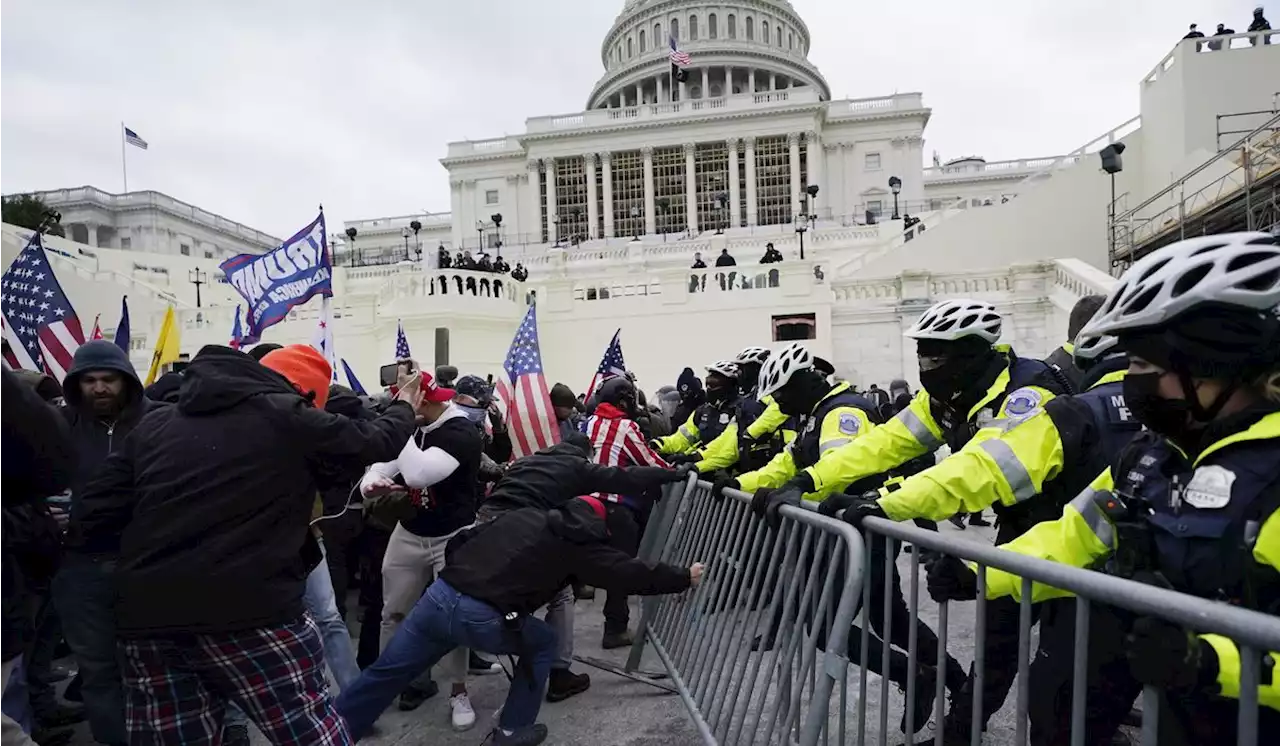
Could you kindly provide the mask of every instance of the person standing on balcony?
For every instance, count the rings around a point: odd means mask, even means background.
[[[700,252],[695,252],[694,259],[691,269],[706,269],[707,267],[701,256]]]
[[[1214,34],[1215,37],[1228,36],[1236,33],[1234,29],[1226,28],[1225,24],[1219,23]],[[1207,44],[1211,50],[1217,51],[1222,49],[1223,41],[1220,39],[1214,39]]]
[[[438,269],[449,269],[452,263],[452,258],[448,250],[441,244],[438,249]]]
[[[1253,11],[1253,16],[1252,21],[1247,30],[1250,32],[1269,31],[1272,27],[1264,15],[1264,8],[1258,5]],[[1269,38],[1265,43],[1270,43]]]
[[[501,274],[508,274],[511,270],[510,265],[505,261],[501,255],[497,255],[492,268],[493,271]]]
[[[736,266],[736,261],[725,247],[717,258],[715,264],[716,267],[731,267]],[[728,272],[727,286],[725,274],[721,273],[717,275],[718,280],[722,290],[733,288],[736,277],[736,272]]]
[[[1197,24],[1192,23],[1189,27],[1189,32],[1182,39],[1194,39],[1203,38],[1204,34],[1197,29]]]
[[[521,263],[517,262],[515,269],[511,273],[512,278],[520,282],[524,282],[528,277],[528,273]]]

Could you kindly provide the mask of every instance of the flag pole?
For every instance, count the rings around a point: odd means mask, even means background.
[[[128,193],[127,176],[127,155],[125,133],[125,127],[122,120],[120,126],[122,161],[122,167],[123,187],[124,193]]]

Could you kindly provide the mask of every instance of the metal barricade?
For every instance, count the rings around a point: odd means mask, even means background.
[[[640,558],[686,566],[698,561],[707,564],[703,581],[694,593],[645,598],[628,669],[636,669],[647,644],[660,658],[706,744],[794,743],[811,746],[830,737],[832,691],[840,683],[838,726],[843,731],[848,697],[847,645],[863,571],[863,547],[860,535],[845,523],[786,506],[775,529],[750,512],[750,495],[726,489],[722,500],[713,498],[708,482],[695,482],[692,476],[684,492],[664,498],[652,514],[640,550]]]
[[[1028,743],[1028,714],[1031,698],[1052,696],[1052,692],[1032,691],[1030,673],[1033,581],[1074,593],[1074,634],[1069,725],[1071,746],[1083,746],[1086,742],[1086,694],[1088,683],[1091,612],[1119,609],[1132,614],[1159,618],[1201,633],[1215,633],[1232,639],[1239,648],[1241,661],[1241,693],[1238,706],[1237,743],[1246,746],[1258,744],[1259,716],[1258,690],[1262,654],[1280,650],[1280,618],[1101,573],[1067,566],[1002,550],[989,545],[872,517],[865,521],[865,565],[870,568],[873,548],[881,541],[888,557],[895,557],[897,541],[916,545],[909,559],[908,605],[912,635],[909,643],[906,709],[910,712],[916,695],[917,656],[915,631],[921,605],[929,599],[919,594],[920,548],[976,562],[978,593],[975,602],[975,651],[972,681],[973,711],[969,742],[974,746],[982,742],[983,706],[999,708],[1003,703],[984,703],[981,696],[986,660],[986,623],[988,602],[985,598],[985,567],[993,567],[1016,574],[1022,579],[1018,613],[1015,744]],[[935,744],[943,744],[942,722],[949,608],[957,602],[938,603],[938,674],[934,706]],[[1142,690],[1141,743],[1145,746],[1175,742],[1158,732],[1163,691],[1149,685]],[[867,624],[862,625],[861,665],[858,709],[858,744],[863,743],[867,721]],[[888,716],[888,680],[882,677],[877,742],[886,744]],[[895,562],[886,562],[884,579],[868,577],[863,589],[863,608],[873,613],[881,611],[869,609],[872,582],[889,583]],[[887,592],[883,609],[883,630],[892,629],[892,609]],[[888,670],[889,646],[885,644],[883,670]],[[838,743],[848,743],[842,724]],[[1127,709],[1133,701],[1117,703]]]

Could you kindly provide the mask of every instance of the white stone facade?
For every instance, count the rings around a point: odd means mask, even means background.
[[[222,260],[241,253],[261,253],[280,245],[280,239],[159,192],[145,191],[114,194],[89,186],[76,188],[34,192],[35,196],[62,215],[61,223],[69,239],[89,246]]]

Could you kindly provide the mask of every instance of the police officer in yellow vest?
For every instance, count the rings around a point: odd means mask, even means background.
[[[707,374],[705,381],[706,402],[698,406],[672,435],[650,441],[649,446],[663,456],[691,454],[702,444],[713,442],[732,422],[739,403],[738,382],[738,365],[730,361],[717,361],[706,368]]]
[[[798,436],[763,468],[736,477],[717,480],[712,489],[715,496],[728,487],[754,493],[752,508],[758,515],[775,523],[782,505],[799,505],[802,499],[823,500],[828,492],[802,493],[791,480],[802,470],[834,455],[843,447],[874,432],[879,416],[875,404],[861,394],[854,393],[848,382],[828,383],[829,365],[812,356],[808,349],[796,342],[771,357],[760,373],[760,393],[772,396],[784,414],[801,419]],[[892,630],[882,630],[883,615],[870,614],[871,630],[867,655],[869,671],[887,676],[905,691],[908,678],[908,659],[900,650],[891,650],[889,671],[882,671],[884,641],[907,650],[911,628],[907,608],[896,569],[887,588],[884,581],[886,563],[892,563],[881,542],[872,548],[872,564],[867,576],[872,584],[871,609],[882,609],[886,592],[895,610]],[[938,643],[935,633],[921,620],[916,625],[919,655],[917,695],[912,713],[904,713],[900,727],[904,733],[915,733],[928,722],[934,700]],[[962,686],[965,679],[961,664],[948,657],[947,679],[953,689]],[[861,660],[861,630],[856,626],[849,636],[848,659]],[[859,491],[883,484],[883,475],[874,475],[853,488]]]
[[[857,495],[856,483],[931,452],[946,443],[955,455],[966,449],[980,449],[1003,432],[1001,421],[1029,416],[1058,395],[1070,392],[1062,380],[1044,361],[1018,357],[1009,347],[997,345],[1004,320],[991,303],[968,299],[942,301],[929,308],[905,334],[916,341],[922,391],[891,420],[798,473],[788,486],[809,495],[827,495],[845,491]],[[1016,658],[1019,616],[1017,603],[1006,602],[987,605],[988,641],[999,640],[1008,650],[987,650],[992,660]],[[984,680],[984,702],[1003,701],[1016,673],[1016,664],[1007,676],[987,676]],[[995,506],[1001,521],[996,543],[1017,537],[1015,522],[1004,521],[1004,514],[1023,511],[1018,505],[1000,505]],[[978,462],[966,456],[962,473],[972,470],[971,482],[989,473]],[[873,499],[862,506],[874,515],[886,515]],[[848,506],[849,500],[841,497],[831,508]],[[861,513],[846,511],[849,518]]]
[[[824,502],[820,508],[826,515],[859,504],[845,515],[855,526],[874,500],[875,510],[894,520],[925,518],[940,520],[952,514],[979,511],[993,504],[999,505],[1002,535],[1018,536],[1038,523],[1056,518],[1070,499],[1082,489],[1141,431],[1141,425],[1124,404],[1122,383],[1128,362],[1115,337],[1079,338],[1074,346],[1074,367],[1081,370],[1083,394],[1056,397],[1043,406],[992,425],[1001,431],[992,438],[974,442],[930,469],[862,497],[838,496]],[[1053,743],[1059,734],[1068,734],[1071,688],[1074,603],[1060,602],[1043,610],[1040,651],[1032,664],[1031,743]],[[987,628],[983,708],[985,719],[1000,709],[1017,669],[1018,631],[993,624]],[[946,744],[968,744],[972,725],[972,681],[953,702],[943,727]],[[1111,732],[1086,740],[1090,743],[1109,743]],[[1108,698],[1104,680],[1092,695]],[[1096,624],[1103,625],[1105,612],[1095,607]]]
[[[1067,506],[1059,519],[1041,524],[1003,547],[1012,551],[1162,585],[1184,593],[1280,615],[1280,250],[1275,237],[1262,233],[1234,233],[1190,239],[1159,250],[1130,267],[1082,334],[1118,336],[1131,361],[1123,386],[1127,407],[1148,428],[1118,455],[1110,467]],[[1119,719],[1144,684],[1164,688],[1160,744],[1235,742],[1241,664],[1240,651],[1229,638],[1180,627],[1157,618],[1128,616],[1118,635],[1129,666],[1106,673],[1128,690],[1115,698]],[[1280,653],[1260,653],[1259,733],[1280,733]],[[930,568],[929,587],[935,598],[973,598],[977,579],[966,565],[949,559]],[[990,568],[986,585],[989,598],[1019,597],[1022,579]],[[1068,594],[1036,583],[1032,593],[1036,602]]]
[[[676,459],[675,463],[693,462],[700,473],[707,474],[720,470],[750,471],[767,463],[785,444],[787,415],[783,414],[771,397],[758,395],[757,384],[761,367],[770,356],[770,350],[762,347],[747,347],[740,352],[734,361],[739,370],[738,383],[741,397],[735,409],[733,422],[715,439],[692,453]]]

